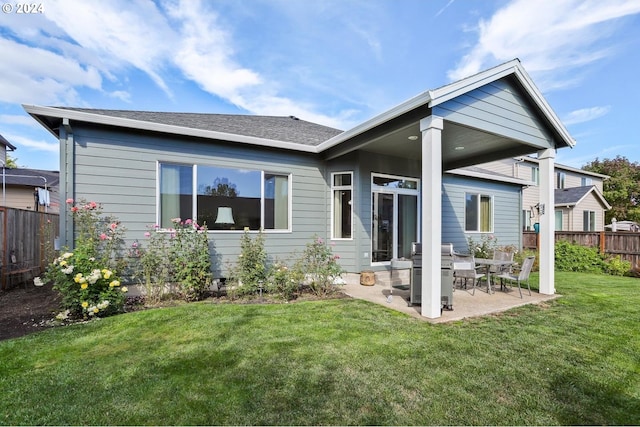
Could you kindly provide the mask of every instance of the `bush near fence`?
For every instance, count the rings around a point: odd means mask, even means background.
[[[594,232],[555,231],[555,240],[567,241],[582,246],[592,248],[596,248],[605,259],[614,259],[619,256],[621,260],[630,262],[632,271],[640,271],[640,233],[619,231],[615,232],[608,231]],[[537,243],[538,241],[536,232],[523,232],[523,249],[537,249]]]

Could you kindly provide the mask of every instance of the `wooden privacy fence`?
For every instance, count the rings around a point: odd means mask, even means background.
[[[14,277],[18,273],[29,273],[29,276],[36,276],[41,274],[53,259],[55,255],[54,241],[59,234],[59,215],[55,214],[10,208],[0,207],[0,242],[2,247],[0,260],[1,272],[1,285],[3,290],[16,281],[27,279],[24,275]]]
[[[611,257],[620,256],[621,259],[630,261],[633,269],[640,269],[640,233],[620,231],[613,232],[609,231],[593,232],[585,232],[555,231],[555,241],[562,240],[571,242],[581,246],[592,247],[598,247],[601,253]],[[523,249],[537,249],[537,234],[534,232],[523,232]]]

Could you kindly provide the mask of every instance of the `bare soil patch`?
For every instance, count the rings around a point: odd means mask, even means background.
[[[60,310],[60,298],[58,293],[52,289],[52,284],[46,284],[40,287],[35,287],[31,281],[24,286],[20,285],[12,289],[0,291],[0,340],[18,337],[42,330],[51,326],[50,322]]]

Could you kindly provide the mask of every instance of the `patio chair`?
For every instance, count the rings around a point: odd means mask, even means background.
[[[514,252],[501,251],[496,249],[493,254],[493,260],[506,261],[513,262]],[[505,265],[501,266],[490,266],[490,274],[494,275],[511,272],[512,265]]]
[[[473,294],[475,294],[475,288],[480,279],[487,275],[478,272],[475,263],[474,255],[467,255],[454,253],[453,260],[454,279],[459,279],[464,282],[465,290],[466,288],[468,278],[473,280]]]
[[[520,298],[523,298],[521,288],[521,283],[526,282],[529,293],[531,296],[531,292],[529,284],[529,277],[535,260],[535,256],[531,256],[524,259],[520,271],[517,275],[510,272],[506,272],[496,275],[495,277],[500,279],[502,284],[504,281],[511,282],[516,282],[518,286],[520,294]]]

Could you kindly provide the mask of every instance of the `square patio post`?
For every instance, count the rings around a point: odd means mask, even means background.
[[[541,207],[539,220],[540,224],[539,233],[540,242],[539,253],[539,290],[541,294],[553,295],[555,292],[555,276],[554,272],[555,264],[555,220],[554,179],[554,169],[555,149],[550,148],[538,152],[539,165],[540,171],[540,193],[539,202]]]
[[[442,140],[441,135],[443,127],[443,117],[430,116],[420,120],[420,129],[422,134],[421,211],[421,234],[422,252],[421,315],[430,318],[437,318],[441,316],[441,238],[442,196],[441,192],[442,182]]]

